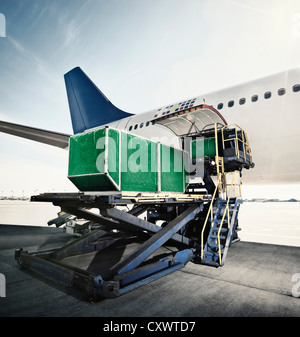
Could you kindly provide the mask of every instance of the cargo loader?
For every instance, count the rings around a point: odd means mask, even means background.
[[[30,197],[33,202],[51,202],[62,209],[58,218],[49,221],[49,225],[65,226],[66,231],[77,235],[68,245],[51,251],[29,252],[21,248],[16,250],[15,257],[21,267],[32,271],[57,283],[83,291],[89,299],[116,297],[171,273],[183,267],[189,262],[207,266],[220,267],[224,265],[230,245],[239,241],[238,213],[242,202],[241,187],[241,173],[243,169],[251,169],[254,165],[247,135],[239,126],[214,123],[199,130],[192,130],[180,135],[182,142],[182,149],[169,146],[119,130],[107,127],[97,129],[71,137],[69,145],[69,166],[68,177],[78,189],[78,193],[45,193]]]

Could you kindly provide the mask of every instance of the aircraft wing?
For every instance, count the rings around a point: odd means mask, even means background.
[[[3,121],[0,121],[0,132],[2,132],[13,135],[32,140],[50,145],[58,147],[64,149],[68,149],[70,135],[36,128],[26,126],[7,122]]]

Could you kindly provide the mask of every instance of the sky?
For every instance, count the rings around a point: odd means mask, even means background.
[[[0,0],[0,12],[5,18],[5,37],[0,37],[0,120],[71,134],[72,129],[63,75],[76,66],[80,66],[111,101],[122,110],[137,114],[189,97],[218,90],[295,67],[300,66],[300,2],[292,0],[281,1],[275,0],[124,0]],[[29,195],[51,191],[77,191],[67,178],[68,160],[68,151],[12,136],[0,133],[0,195]]]

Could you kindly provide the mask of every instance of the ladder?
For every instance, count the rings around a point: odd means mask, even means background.
[[[201,263],[217,267],[224,265],[228,250],[232,243],[235,231],[237,227],[237,223],[239,208],[242,201],[240,198],[231,198],[227,200],[219,199],[217,205],[216,210],[212,221],[210,221],[211,225],[208,237],[202,253]]]
[[[201,263],[217,267],[223,266],[227,255],[228,249],[231,246],[235,232],[237,228],[239,207],[242,202],[241,195],[240,171],[229,172],[225,172],[224,167],[224,159],[218,155],[217,133],[217,129],[215,125],[216,145],[216,156],[215,160],[217,169],[217,183],[207,214],[201,234]],[[208,224],[210,224],[209,233],[205,243],[204,240],[204,233]],[[230,174],[232,176],[231,183],[228,183],[228,178]]]

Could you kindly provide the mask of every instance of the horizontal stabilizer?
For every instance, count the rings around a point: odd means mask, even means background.
[[[26,126],[7,122],[0,121],[0,132],[2,132],[13,135],[32,140],[50,145],[58,147],[63,149],[67,149],[68,147],[70,135],[40,129]]]
[[[78,66],[64,75],[70,111],[74,134],[80,133],[86,130],[99,126],[103,126],[112,122],[118,120],[131,116],[131,114],[119,109],[110,102],[107,98],[97,87],[85,73]]]

